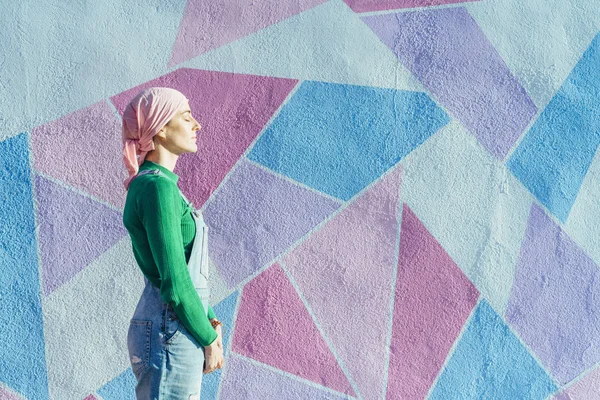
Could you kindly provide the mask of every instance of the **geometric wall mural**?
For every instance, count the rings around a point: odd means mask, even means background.
[[[469,0],[324,0],[241,2],[194,0],[137,4],[108,1],[78,7],[6,6],[1,16],[0,93],[0,137],[0,399],[132,399],[136,383],[127,354],[127,328],[144,285],[123,220],[125,169],[122,162],[121,115],[132,96],[152,86],[172,87],[184,93],[199,124],[197,153],[181,155],[174,170],[181,191],[201,210],[210,233],[212,308],[224,325],[224,368],[203,377],[200,399],[592,399],[597,397],[600,359],[600,237],[596,195],[600,182],[600,8],[586,0]]]

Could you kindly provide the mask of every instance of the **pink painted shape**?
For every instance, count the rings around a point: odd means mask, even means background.
[[[200,207],[210,196],[280,106],[297,83],[297,80],[183,68],[114,96],[110,99],[121,114],[130,100],[143,89],[154,86],[165,86],[174,88],[184,93],[189,100],[191,110],[202,127],[197,141],[198,145],[197,153],[184,155],[179,160],[175,171],[180,177],[179,186],[196,207]]]
[[[388,319],[393,281],[393,272],[396,267],[396,245],[398,226],[399,189],[401,180],[401,167],[396,167],[381,180],[368,189],[318,231],[283,258],[284,265],[295,280],[317,319],[357,386],[363,399],[381,399],[383,395],[385,362],[387,350]]]
[[[233,343],[233,351],[330,388],[346,394],[355,395],[348,381],[314,323],[297,293],[278,264],[274,264],[249,283],[244,288],[236,325]]]
[[[412,8],[434,6],[440,5],[470,2],[478,1],[480,0],[344,0],[347,5],[356,13],[364,12],[399,9],[406,8]]]
[[[92,394],[91,394],[87,396],[84,400],[97,400],[97,397]]]
[[[477,301],[479,292],[409,208],[405,204],[403,210],[397,280],[395,296],[388,384],[387,399],[425,398],[430,387],[443,365],[448,353]]]
[[[32,145],[35,169],[49,176],[56,178],[120,208],[124,207],[126,193],[122,183],[127,176],[122,160],[122,142],[121,123],[106,100],[74,112],[47,124],[32,129]]]
[[[223,45],[229,43],[326,2],[328,0],[297,0],[291,1],[263,0],[259,1],[237,0],[189,0],[186,6],[183,17],[168,66],[172,67],[180,63]]]
[[[553,398],[556,400],[600,400],[600,368],[596,368],[581,379],[558,395]]]
[[[0,387],[0,400],[20,400],[23,398],[5,388],[1,386]]]

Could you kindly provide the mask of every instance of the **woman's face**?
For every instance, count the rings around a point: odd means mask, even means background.
[[[161,145],[174,154],[179,155],[185,153],[194,153],[197,151],[196,136],[196,132],[201,129],[200,124],[193,117],[188,103],[186,102],[178,112],[164,127],[164,135],[159,135]]]

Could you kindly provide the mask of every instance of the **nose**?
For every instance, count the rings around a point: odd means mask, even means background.
[[[201,126],[195,118],[194,117],[195,126],[194,124],[193,130],[196,131],[201,129]]]

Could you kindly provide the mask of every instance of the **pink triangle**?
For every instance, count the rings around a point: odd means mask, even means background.
[[[553,400],[600,400],[600,367],[598,367],[589,372],[586,372],[586,375],[575,383],[571,385],[566,389],[552,397]]]
[[[352,388],[327,345],[321,336],[302,301],[278,264],[274,264],[249,283],[244,286],[233,341],[233,351],[343,393],[354,395]]]
[[[0,400],[21,400],[22,398],[12,392],[7,389],[3,388],[0,384]]]
[[[273,0],[250,1],[246,0],[188,0],[168,67],[171,67],[213,49],[236,40],[266,27],[282,21],[292,16],[326,2],[326,0],[296,0],[288,2]]]
[[[233,166],[246,150],[295,86],[296,80],[190,69],[184,68],[173,72],[126,91],[111,98],[118,111],[122,113],[125,107],[132,98],[143,89],[154,86],[165,86],[174,88],[185,94],[190,101],[191,110],[202,127],[198,139],[198,151],[194,154],[185,154],[179,160],[175,171],[180,177],[179,186],[198,208],[207,200]]]
[[[396,167],[381,180],[368,189],[336,216],[283,259],[285,266],[290,272],[357,386],[363,399],[381,399],[383,395],[385,364],[387,349],[388,318],[393,284],[393,273],[396,266],[396,245],[398,229],[399,193],[401,178],[401,167]]]
[[[74,112],[47,124],[32,129],[32,148],[35,168],[46,175],[56,178],[120,208],[124,207],[125,196],[126,192],[122,183],[127,176],[122,160],[121,123],[107,101],[103,101]]]
[[[477,301],[479,292],[409,208],[405,204],[403,210],[397,280],[394,304],[393,326],[388,377],[387,399],[410,398],[425,398],[431,385],[443,365],[448,353]]]

